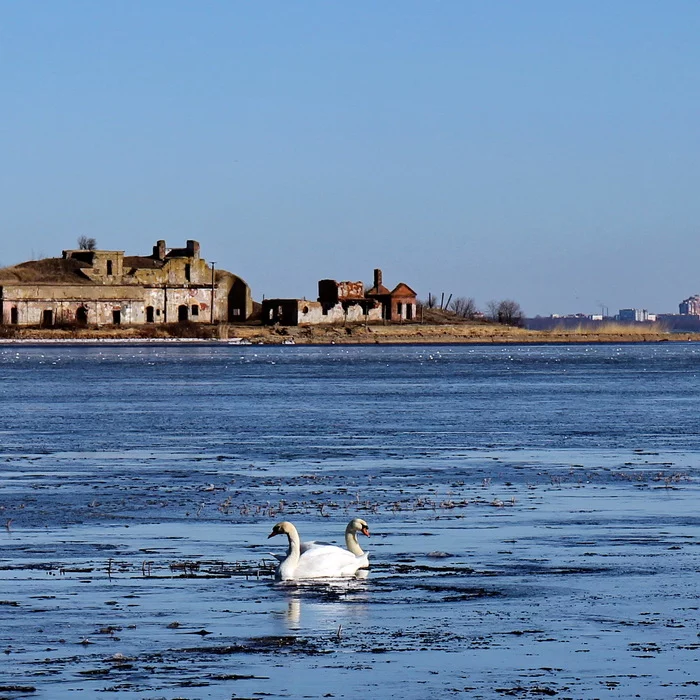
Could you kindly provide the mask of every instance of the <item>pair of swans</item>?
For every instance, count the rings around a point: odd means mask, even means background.
[[[369,537],[370,533],[366,521],[356,517],[346,526],[345,539],[347,549],[324,543],[312,541],[302,543],[296,527],[291,522],[283,521],[276,524],[268,538],[278,535],[287,535],[289,545],[286,556],[273,555],[279,562],[275,572],[275,579],[285,581],[303,579],[347,577],[355,575],[358,570],[369,567],[368,554],[363,551],[357,539],[357,533],[360,532]]]

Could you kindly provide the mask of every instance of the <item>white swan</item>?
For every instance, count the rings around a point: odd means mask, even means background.
[[[316,543],[310,543],[306,550],[302,554],[300,538],[297,530],[293,524],[283,520],[275,525],[268,538],[282,534],[287,535],[289,545],[286,557],[280,561],[275,572],[275,577],[281,581],[301,579],[346,577],[354,575],[358,570],[369,566],[368,555],[362,552],[354,532],[349,535],[350,525],[346,529],[346,541],[348,547],[352,546],[351,540],[355,540],[355,545],[362,554],[357,555],[350,551],[331,545]]]
[[[360,518],[354,518],[348,524],[345,530],[345,541],[347,550],[358,556],[362,556],[365,554],[359,543],[357,534],[361,533],[370,538],[370,533],[368,525],[366,521]],[[301,554],[314,547],[323,546],[331,546],[329,542],[315,541],[306,541],[300,543],[300,550]],[[283,561],[286,555],[269,553],[279,561]]]

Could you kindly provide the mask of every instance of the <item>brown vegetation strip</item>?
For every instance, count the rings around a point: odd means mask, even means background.
[[[483,322],[466,322],[447,324],[409,324],[322,326],[269,327],[252,324],[236,326],[230,325],[211,326],[204,324],[173,324],[156,326],[92,328],[65,328],[43,329],[0,326],[0,339],[26,341],[163,341],[180,339],[187,340],[195,339],[225,342],[235,338],[258,344],[280,344],[291,339],[297,344],[427,344],[494,343],[521,344],[698,341],[700,334],[690,333],[671,333],[653,326],[630,326],[623,324],[607,324],[595,330],[585,328],[538,331]]]

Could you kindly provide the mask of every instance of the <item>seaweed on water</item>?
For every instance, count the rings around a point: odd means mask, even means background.
[[[316,655],[330,653],[330,651],[322,650],[310,639],[288,635],[270,636],[251,638],[243,643],[197,647],[183,648],[176,651],[189,654],[216,655],[249,654],[268,653],[272,651],[286,650],[292,653],[307,655]]]

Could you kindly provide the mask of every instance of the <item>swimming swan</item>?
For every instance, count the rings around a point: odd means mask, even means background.
[[[332,578],[353,576],[360,569],[369,566],[368,555],[364,553],[357,555],[352,552],[336,546],[316,543],[312,544],[302,553],[300,539],[298,532],[294,525],[286,521],[282,521],[275,525],[268,538],[282,534],[287,535],[289,546],[286,557],[278,565],[275,572],[276,579],[284,581],[288,580],[322,578]],[[350,540],[355,539],[356,547],[362,551],[357,542],[354,532],[347,536],[350,524],[346,530],[346,543],[351,546]]]
[[[347,550],[358,556],[362,556],[365,554],[360,545],[356,534],[361,533],[368,537],[371,535],[366,521],[360,518],[354,518],[348,524],[345,530],[345,541]],[[300,543],[300,553],[302,554],[313,547],[324,546],[331,546],[328,542],[306,541]],[[279,561],[283,561],[286,555],[269,553]]]

